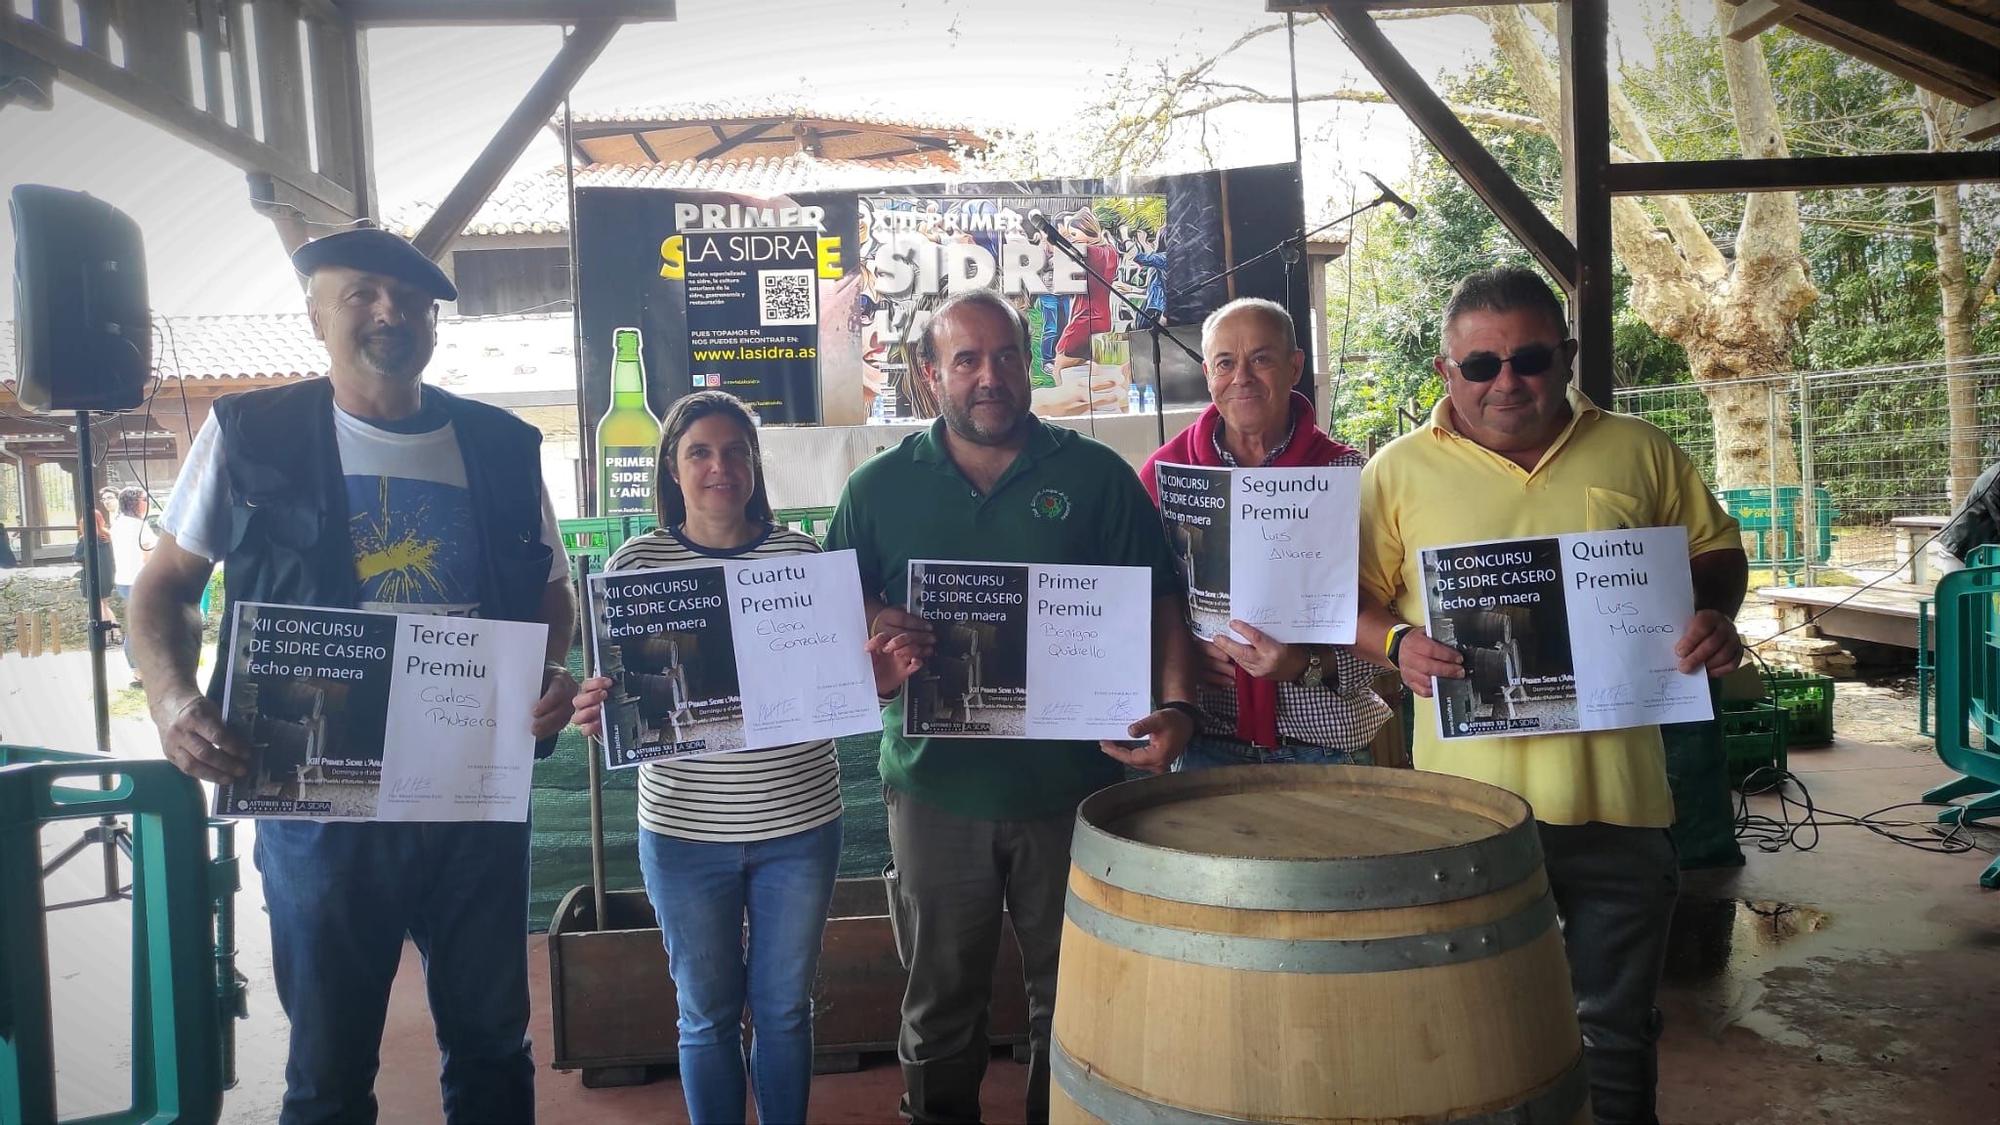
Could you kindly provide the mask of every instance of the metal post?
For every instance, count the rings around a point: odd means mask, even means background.
[[[223,1089],[233,1089],[237,1083],[235,1021],[245,1016],[244,991],[238,980],[235,965],[236,954],[234,896],[240,885],[233,839],[235,822],[219,818],[208,821],[214,835],[215,851],[210,867],[212,878],[221,885],[212,886],[214,921],[214,972],[220,1042],[221,1080]]]
[[[79,535],[83,539],[84,589],[87,597],[88,645],[92,666],[95,748],[101,754],[109,755],[108,687],[104,664],[105,639],[113,624],[101,618],[106,576],[101,573],[96,535],[97,505],[89,412],[79,411],[77,415],[78,469],[75,475],[80,520]],[[108,869],[113,861],[107,856]]]
[[[77,411],[78,467],[75,477],[80,518],[79,534],[84,544],[83,559],[84,589],[87,601],[87,642],[91,667],[95,750],[101,755],[110,756],[108,684],[105,666],[105,643],[114,623],[104,619],[102,608],[107,577],[102,572],[96,529],[99,515],[94,476],[95,466],[89,411]],[[110,901],[121,896],[118,857],[120,825],[114,817],[102,816],[98,823],[104,883],[104,899]],[[108,791],[114,788],[109,775],[99,776],[99,788]]]
[[[1784,569],[1783,562],[1786,543],[1782,528],[1780,480],[1776,438],[1777,432],[1776,386],[1767,380],[1764,384],[1767,396],[1767,448],[1769,460],[1770,497],[1771,503],[1768,520],[1767,558],[1772,568],[1773,585],[1785,584],[1778,575]]]
[[[603,764],[600,738],[586,741],[587,757],[592,895],[595,914],[595,930],[602,931],[608,929],[602,789]],[[589,586],[590,560],[588,555],[580,555],[576,557],[586,677],[598,667],[593,605]]]
[[[1801,465],[1801,511],[1804,522],[1804,577],[1806,587],[1816,586],[1817,518],[1816,481],[1812,442],[1813,419],[1810,394],[1810,373],[1800,372],[1796,377],[1798,382],[1799,450]]]

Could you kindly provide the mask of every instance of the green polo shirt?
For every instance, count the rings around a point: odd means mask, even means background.
[[[1142,566],[1152,568],[1154,596],[1177,596],[1180,586],[1157,513],[1132,469],[1114,451],[1090,437],[1028,417],[1032,434],[990,494],[980,495],[944,450],[944,420],[871,458],[849,478],[825,539],[826,550],[854,549],[864,591],[888,605],[907,604],[907,565],[911,559]],[[994,820],[1033,819],[1068,814],[1084,796],[1122,778],[1122,766],[1089,741],[907,738],[901,734],[904,701],[900,696],[884,710],[879,774],[888,786],[957,815]],[[1134,646],[1130,658],[1151,664],[1151,646]]]

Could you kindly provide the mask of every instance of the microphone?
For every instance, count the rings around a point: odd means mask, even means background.
[[[1037,211],[1030,214],[1030,222],[1043,232],[1054,244],[1060,247],[1073,259],[1081,260],[1085,258],[1084,252],[1059,231],[1057,227],[1044,215]]]
[[[1405,220],[1415,219],[1417,212],[1416,208],[1398,195],[1377,178],[1365,171],[1361,173],[1372,182],[1378,189],[1380,198],[1394,205]]]

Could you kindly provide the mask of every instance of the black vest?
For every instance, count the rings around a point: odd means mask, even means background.
[[[225,601],[217,661],[208,692],[220,704],[239,602],[256,601],[355,609],[359,593],[344,484],[334,428],[331,380],[319,378],[298,384],[228,396],[215,404],[231,522],[222,557]],[[541,541],[540,431],[498,408],[425,387],[426,400],[440,402],[453,425],[464,464],[480,543],[479,613],[482,618],[533,622],[538,619],[553,560],[551,549]]]

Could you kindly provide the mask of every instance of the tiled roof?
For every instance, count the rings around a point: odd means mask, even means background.
[[[257,314],[155,318],[154,363],[167,376],[180,376],[190,380],[245,379],[324,374],[327,353],[315,337],[304,312],[277,314]],[[0,321],[0,384],[11,388],[16,380],[13,320]]]
[[[967,123],[911,115],[906,111],[887,112],[861,107],[833,108],[772,99],[727,99],[715,101],[623,106],[572,112],[571,119],[575,125],[640,125],[678,123],[694,123],[775,117],[867,125],[907,132],[948,133],[963,134],[973,138],[981,148],[985,140]],[[560,117],[550,124],[560,133]]]
[[[567,312],[558,314],[487,317],[446,317],[439,321],[437,348],[424,381],[467,395],[518,394],[557,395],[574,390],[573,321]],[[155,361],[163,376],[199,381],[324,375],[328,356],[302,313],[161,318],[156,332]],[[13,386],[13,322],[0,320],[0,385]]]
[[[734,191],[757,195],[943,181],[958,173],[957,163],[941,160],[885,166],[879,163],[825,159],[795,152],[783,158],[723,159],[655,165],[594,164],[575,170],[575,186]],[[567,206],[563,171],[559,166],[503,183],[471,219],[464,231],[467,236],[559,233],[567,231]],[[426,200],[392,208],[384,225],[412,237],[437,206]]]
[[[157,318],[153,358],[163,374],[195,380],[324,375],[328,358],[323,345],[316,339],[306,313],[291,313]]]

